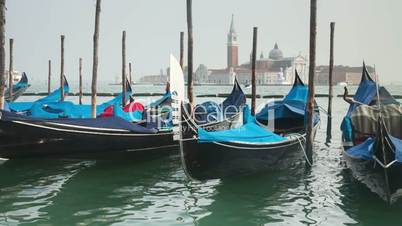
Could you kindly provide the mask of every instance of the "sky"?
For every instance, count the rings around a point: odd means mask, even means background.
[[[240,63],[248,61],[252,43],[252,29],[255,25],[259,28],[258,39],[258,54],[262,51],[267,54],[277,42],[285,56],[308,55],[309,43],[309,0],[193,0],[194,52],[194,65],[204,64],[211,68],[224,68],[226,64],[226,45],[231,16],[235,15],[235,27],[239,37],[239,59]],[[46,81],[48,60],[52,59],[53,75],[60,75],[60,35],[65,34],[65,73],[69,80],[78,80],[78,61],[81,56],[84,62],[84,80],[88,83],[91,79],[92,57],[92,43],[94,28],[95,0],[8,0],[6,16],[6,38],[14,38],[14,69],[27,72],[32,81]],[[381,83],[388,84],[397,82],[402,84],[402,75],[398,68],[402,62],[402,0],[318,0],[317,55],[317,65],[329,64],[329,25],[332,20],[336,23],[335,34],[335,65],[361,66],[364,59],[368,65],[375,65]],[[132,62],[134,79],[147,74],[159,74],[160,69],[168,67],[169,53],[179,56],[179,33],[186,30],[186,0],[103,0],[100,23],[99,64],[99,80],[112,81],[121,74],[121,39],[123,30],[127,31],[127,61]],[[8,40],[5,48],[8,55]]]

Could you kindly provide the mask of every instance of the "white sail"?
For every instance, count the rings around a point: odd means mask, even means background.
[[[172,112],[173,130],[174,134],[173,139],[175,140],[179,140],[181,136],[180,130],[179,127],[181,116],[181,105],[184,100],[184,96],[185,91],[184,84],[184,78],[182,69],[180,65],[176,59],[173,55],[170,55],[170,79],[169,81],[170,85],[170,89],[172,101]]]
[[[182,69],[179,63],[176,58],[172,55],[170,55],[170,81],[169,79],[170,85],[170,90],[172,94],[172,97],[181,101],[184,101],[185,92],[184,83],[184,78]]]

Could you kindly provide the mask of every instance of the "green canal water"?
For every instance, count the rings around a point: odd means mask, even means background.
[[[341,154],[339,125],[347,107],[340,98],[334,98],[333,141],[329,147],[325,145],[326,116],[322,114],[322,123],[316,138],[314,165],[310,170],[302,164],[284,171],[260,173],[256,175],[201,182],[189,181],[182,169],[178,150],[172,155],[161,158],[141,158],[117,155],[111,151],[106,157],[89,159],[34,159],[10,160],[0,166],[0,225],[205,225],[209,226],[218,225],[227,226],[269,225],[402,225],[402,201],[390,207],[364,186],[352,178],[350,172],[345,166]],[[269,94],[285,94],[290,87],[260,87],[259,92]],[[198,93],[230,92],[230,87],[196,87]],[[135,90],[145,91],[163,89],[163,87],[145,87],[134,87]],[[327,98],[319,98],[317,103],[326,109]],[[401,95],[401,87],[395,86],[389,89],[395,93]],[[317,93],[326,93],[325,87],[317,87]],[[336,86],[336,94],[341,93],[342,89]],[[262,103],[267,100],[258,100]]]

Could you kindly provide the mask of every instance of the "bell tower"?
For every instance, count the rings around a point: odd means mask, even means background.
[[[227,50],[227,67],[228,69],[233,68],[238,66],[238,50],[239,46],[238,42],[238,38],[237,34],[235,30],[234,23],[234,16],[232,13],[232,18],[230,28],[228,35]]]

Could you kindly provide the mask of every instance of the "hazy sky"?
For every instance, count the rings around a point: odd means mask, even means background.
[[[205,63],[209,68],[220,68],[226,66],[226,39],[230,23],[231,13],[235,14],[235,26],[239,35],[240,49],[240,62],[248,61],[252,42],[252,26],[259,26],[258,49],[266,54],[277,41],[285,56],[294,56],[300,52],[304,55],[308,54],[309,40],[309,0],[193,0],[194,46],[195,64]],[[53,74],[60,74],[60,34],[66,34],[65,59],[66,74],[70,80],[78,80],[78,58],[83,56],[84,64],[85,80],[90,81],[92,62],[92,39],[94,28],[95,0],[7,0],[6,38],[14,38],[15,69],[28,72],[34,81],[45,81],[47,74],[47,60],[53,59]],[[335,64],[360,66],[364,58],[369,65],[375,64],[382,84],[388,84],[392,81],[402,82],[402,74],[399,68],[402,62],[402,0],[318,0],[318,29],[317,52],[318,64],[328,64],[329,46],[329,22],[336,21],[335,46]],[[146,74],[156,74],[168,65],[169,53],[179,56],[179,31],[186,31],[186,21],[185,0],[103,0],[100,25],[100,56],[99,75],[101,80],[113,80],[121,72],[121,30],[127,30],[127,61],[132,61],[135,76]]]

